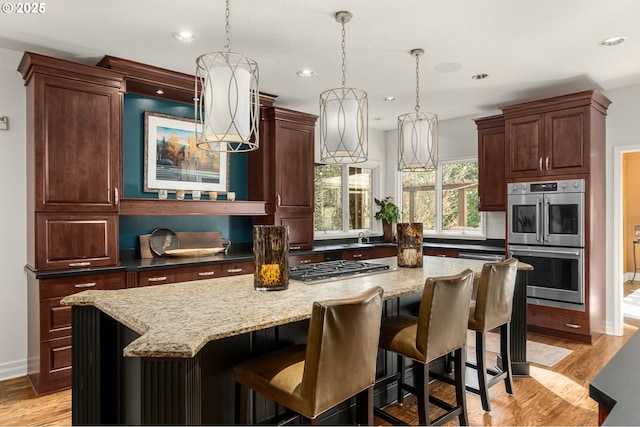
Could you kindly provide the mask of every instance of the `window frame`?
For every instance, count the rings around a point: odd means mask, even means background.
[[[435,230],[423,230],[423,237],[428,238],[441,238],[479,240],[486,240],[486,212],[480,211],[482,227],[478,231],[458,230],[443,230],[442,225],[443,205],[442,207],[443,195],[443,184],[442,180],[443,170],[443,165],[470,162],[478,162],[477,157],[464,157],[439,161],[436,171],[435,192],[436,215],[435,222]],[[403,185],[402,172],[399,170],[398,175],[399,191],[400,197],[395,199],[402,203]],[[404,210],[404,206],[400,205],[401,212]]]
[[[314,240],[323,240],[345,238],[357,238],[360,232],[364,233],[367,237],[382,235],[382,227],[379,221],[375,220],[376,205],[372,202],[374,198],[381,198],[380,194],[381,182],[381,163],[368,161],[368,162],[349,164],[341,164],[335,165],[342,167],[342,191],[341,200],[343,208],[342,211],[342,218],[343,230],[330,230],[318,231],[314,229]],[[349,230],[349,190],[348,185],[349,171],[349,167],[365,169],[370,169],[372,178],[371,189],[372,194],[370,207],[372,228]],[[323,165],[317,162],[314,167]],[[314,208],[314,216],[315,214],[315,206]]]

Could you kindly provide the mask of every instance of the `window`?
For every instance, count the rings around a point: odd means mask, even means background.
[[[478,210],[478,172],[477,161],[465,161],[441,162],[437,170],[416,172],[402,172],[402,188],[403,194],[402,201],[404,220],[412,222],[422,222],[424,231],[428,233],[448,235],[484,235],[483,216]]]
[[[314,176],[315,197],[314,232],[342,232],[347,233],[354,230],[367,230],[373,228],[372,217],[371,213],[373,197],[372,193],[373,169],[341,165],[316,165]]]

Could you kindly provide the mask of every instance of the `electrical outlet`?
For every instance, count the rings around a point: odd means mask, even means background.
[[[8,130],[9,126],[9,121],[7,116],[2,116],[4,117],[0,117],[0,130]]]

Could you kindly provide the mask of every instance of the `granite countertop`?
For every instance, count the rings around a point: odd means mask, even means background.
[[[423,269],[397,268],[396,257],[377,259],[390,266],[394,271],[315,284],[305,284],[290,279],[288,290],[278,291],[256,291],[253,287],[253,274],[181,283],[116,290],[89,290],[66,297],[62,301],[63,305],[93,306],[141,335],[124,349],[125,357],[193,357],[209,341],[302,320],[310,318],[313,301],[352,297],[374,286],[384,287],[384,298],[389,299],[420,292],[427,277],[456,274],[469,267],[477,274],[482,270],[483,261],[436,257],[424,257]]]

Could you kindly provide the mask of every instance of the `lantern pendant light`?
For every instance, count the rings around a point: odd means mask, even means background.
[[[353,16],[349,11],[340,11],[335,14],[336,21],[342,25],[342,87],[325,91],[320,94],[320,123],[321,161],[325,163],[335,163],[346,164],[363,162],[367,160],[368,141],[368,107],[367,92],[358,89],[346,87],[346,80],[345,23],[349,22]]]
[[[205,53],[196,59],[195,99],[196,135],[196,145],[203,149],[221,152],[244,152],[257,150],[259,146],[259,109],[258,66],[254,59],[230,51],[230,25],[229,0],[226,0],[225,18],[226,43],[224,52]]]
[[[405,114],[398,116],[398,133],[399,141],[398,170],[403,171],[414,171],[434,169],[437,168],[437,153],[438,121],[436,113],[426,113],[420,111],[419,98],[419,57],[424,54],[424,49],[413,49],[409,53],[416,58],[416,103],[415,112]]]

